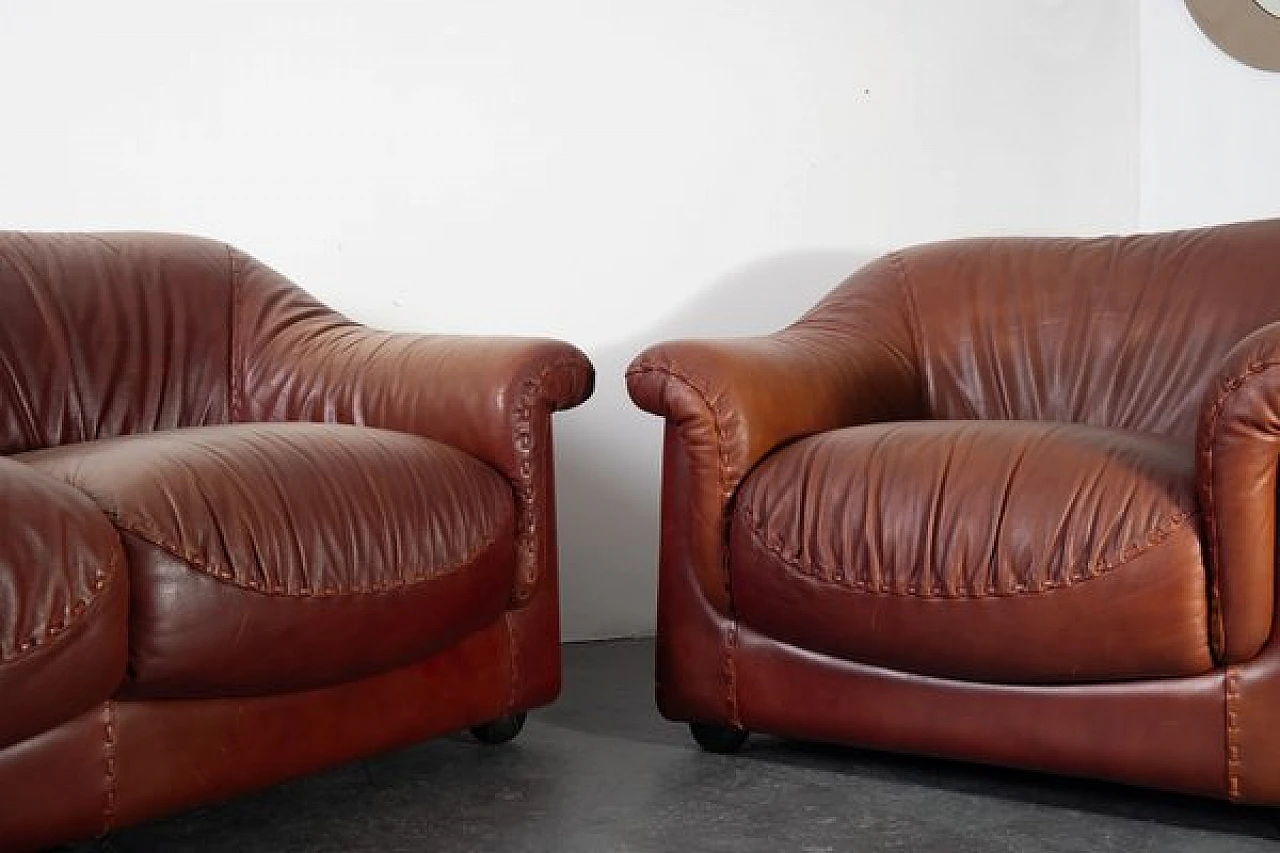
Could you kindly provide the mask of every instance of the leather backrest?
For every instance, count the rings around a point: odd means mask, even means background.
[[[1247,334],[1280,318],[1280,219],[1160,234],[1088,239],[1000,238],[935,244],[908,249],[897,256],[901,292],[914,328],[916,350],[929,414],[934,418],[1056,420],[1138,430],[1192,442],[1205,391],[1227,352]]]
[[[181,427],[225,423],[229,418],[229,396],[232,271],[229,249],[223,244],[191,237],[148,234],[27,234],[0,231],[0,453],[5,454],[118,435]]]

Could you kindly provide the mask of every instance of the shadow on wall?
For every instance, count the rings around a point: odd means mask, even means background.
[[[833,287],[874,256],[854,251],[817,250],[773,256],[744,266],[699,293],[645,333],[589,351],[597,370],[597,390],[589,404],[558,416],[556,426],[558,507],[564,639],[569,641],[652,634],[655,625],[659,490],[662,420],[637,409],[626,394],[624,372],[635,355],[652,344],[675,338],[739,336],[770,333],[797,319]],[[624,311],[630,299],[644,299],[643,294],[619,294],[609,302]]]

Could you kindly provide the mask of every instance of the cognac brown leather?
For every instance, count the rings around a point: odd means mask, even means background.
[[[913,673],[999,683],[1072,683],[1198,674],[1213,668],[1208,641],[1206,580],[1195,523],[1194,473],[1191,455],[1175,443],[1139,434],[1068,424],[1016,421],[937,421],[851,427],[803,439],[769,456],[744,482],[732,512],[729,564],[736,611],[741,622],[782,641],[842,658]]]
[[[14,457],[89,494],[120,530],[130,561],[130,695],[163,698],[266,694],[345,681],[419,660],[498,618],[511,598],[515,573],[514,514],[510,484],[492,468],[447,445],[401,433],[339,425],[251,424],[161,432],[64,446]]]
[[[547,703],[560,689],[551,413],[583,402],[593,389],[593,367],[574,347],[553,340],[381,333],[346,320],[255,260],[217,242],[166,234],[0,234],[0,454],[0,722],[0,849],[23,850],[76,838],[303,773],[324,765]]]
[[[109,697],[123,676],[127,652],[128,581],[123,556],[112,526],[82,494],[38,472],[0,456],[0,552],[0,748],[68,720]]]
[[[627,372],[636,405],[666,419],[659,574],[658,702],[668,717],[1095,776],[1257,802],[1280,803],[1280,742],[1273,742],[1280,687],[1275,686],[1275,476],[1280,410],[1280,220],[1157,234],[1081,239],[1000,238],[956,241],[909,248],[868,264],[787,329],[758,338],[668,342],[639,354]]]

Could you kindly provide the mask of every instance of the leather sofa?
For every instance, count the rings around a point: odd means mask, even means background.
[[[524,710],[552,701],[560,686],[551,413],[583,402],[592,391],[593,368],[578,350],[553,340],[390,334],[370,331],[331,311],[260,262],[223,244],[179,235],[0,233],[0,850],[23,850],[98,834],[166,812],[228,796],[372,752],[471,726],[482,740],[500,742],[518,732]]]
[[[788,328],[759,338],[664,342],[637,356],[626,375],[635,404],[664,418],[656,697],[664,716],[689,723],[705,749],[735,751],[750,731],[1093,777],[1251,803],[1280,804],[1280,640],[1277,636],[1276,473],[1280,431],[1280,223],[1276,220],[1155,234],[1083,239],[982,238],[911,247],[869,263]]]

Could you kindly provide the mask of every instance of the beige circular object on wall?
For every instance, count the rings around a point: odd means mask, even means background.
[[[1236,59],[1255,68],[1271,71],[1280,71],[1280,0],[1186,0],[1186,5],[1200,29],[1222,50]]]

